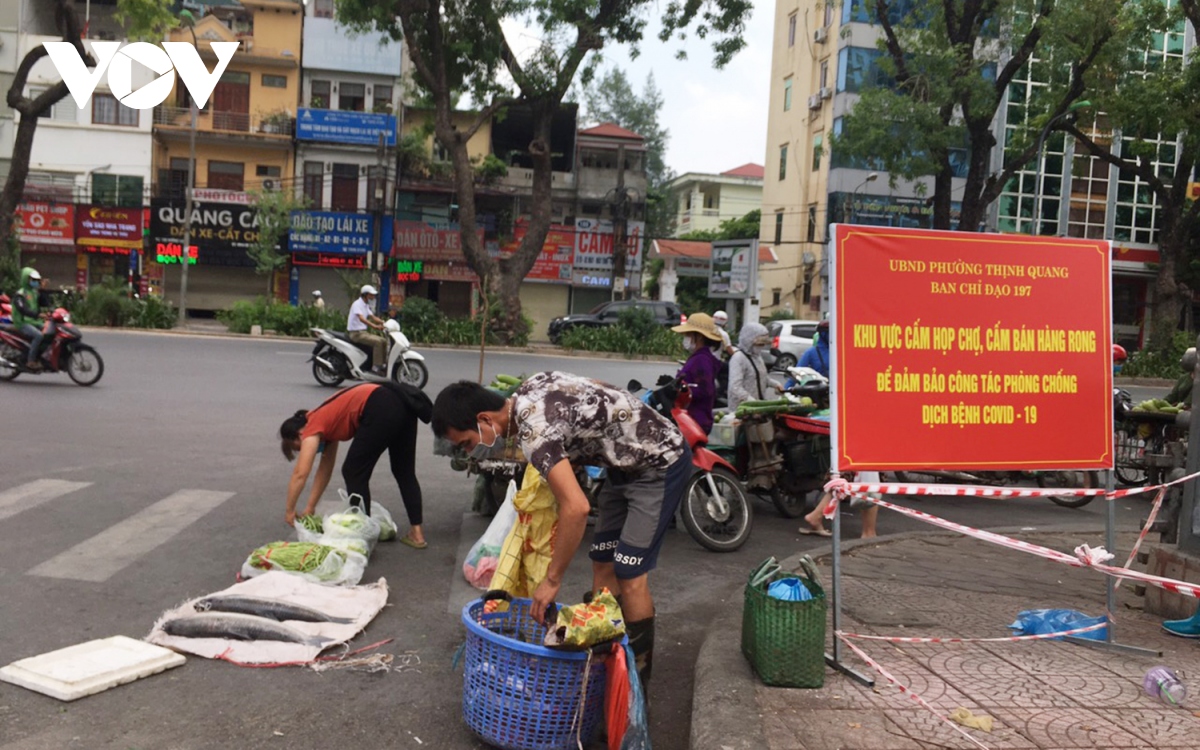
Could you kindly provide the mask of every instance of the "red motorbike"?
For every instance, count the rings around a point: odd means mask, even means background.
[[[690,535],[705,548],[717,552],[731,552],[741,547],[749,537],[753,521],[752,508],[734,468],[728,461],[707,447],[709,436],[686,411],[690,398],[690,390],[672,380],[641,394],[641,399],[662,415],[672,419],[691,448],[693,464],[697,470],[688,482],[680,508],[682,520]],[[628,383],[628,390],[635,393],[642,390],[642,385],[635,380]]]
[[[13,325],[0,328],[0,381],[12,381],[21,374],[47,374],[65,371],[74,382],[82,386],[90,386],[99,381],[104,371],[103,360],[93,347],[81,343],[82,331],[70,323],[70,315],[64,308],[56,308],[50,317],[55,329],[52,340],[43,342],[39,360],[42,370],[31,370],[26,365],[30,343]]]

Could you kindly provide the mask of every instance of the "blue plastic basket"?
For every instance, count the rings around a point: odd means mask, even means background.
[[[505,613],[486,614],[483,599],[466,604],[461,615],[467,631],[464,659],[463,718],[470,729],[485,742],[505,750],[569,750],[577,747],[577,732],[586,744],[603,718],[607,659],[593,656],[589,667],[589,653],[552,650],[542,646],[546,629],[531,618],[529,599],[514,599]],[[583,688],[585,673],[587,681],[586,698]]]

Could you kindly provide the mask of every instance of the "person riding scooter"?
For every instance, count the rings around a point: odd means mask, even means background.
[[[368,329],[375,329],[382,334],[384,330],[384,321],[372,313],[374,300],[378,293],[372,285],[363,285],[360,291],[360,298],[353,303],[350,309],[347,322],[347,337],[355,344],[370,348],[373,353],[372,366],[376,374],[386,374],[387,340],[381,336],[373,335]]]
[[[21,286],[12,298],[12,316],[13,324],[19,331],[22,336],[30,341],[26,366],[31,371],[38,371],[42,368],[39,359],[40,349],[46,333],[53,333],[54,326],[53,322],[47,322],[44,328],[39,327],[42,317],[39,304],[39,290],[42,278],[39,272],[31,267],[24,267],[21,272]]]

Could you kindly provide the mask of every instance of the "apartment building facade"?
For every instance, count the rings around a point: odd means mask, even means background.
[[[750,163],[716,174],[687,173],[674,178],[667,186],[670,196],[676,202],[675,233],[679,235],[695,231],[716,230],[723,221],[740,218],[750,212],[761,208],[763,183],[765,172],[763,165]]]

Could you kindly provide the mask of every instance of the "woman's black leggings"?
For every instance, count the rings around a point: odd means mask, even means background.
[[[384,450],[388,451],[392,472],[398,485],[410,525],[422,524],[422,492],[415,473],[415,458],[418,424],[417,415],[400,395],[383,385],[369,396],[365,404],[359,426],[343,462],[342,473],[347,493],[361,495],[365,509],[369,516],[371,507],[370,480],[372,473]]]

